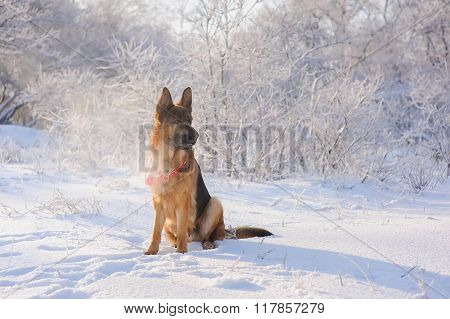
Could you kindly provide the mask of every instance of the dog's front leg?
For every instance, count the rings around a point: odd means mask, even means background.
[[[165,215],[163,209],[159,206],[161,205],[154,204],[154,221],[151,241],[150,245],[148,249],[145,253],[147,255],[155,255],[159,251],[159,247],[161,240],[161,235],[162,231],[165,221]]]
[[[189,212],[188,210],[190,206],[190,199],[188,199],[184,201],[184,205],[183,206],[180,210],[176,212],[177,224],[177,247],[176,251],[180,253],[185,253],[188,251],[187,248],[187,236],[188,220]]]

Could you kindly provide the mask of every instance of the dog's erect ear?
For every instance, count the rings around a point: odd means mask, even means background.
[[[157,112],[159,112],[163,109],[167,108],[173,105],[173,101],[169,90],[165,87],[164,87],[161,95],[157,104]]]
[[[180,105],[187,109],[189,113],[192,113],[192,91],[190,87],[187,87],[183,92],[182,97],[180,103]]]

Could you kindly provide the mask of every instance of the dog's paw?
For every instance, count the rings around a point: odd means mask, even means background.
[[[185,247],[177,246],[176,251],[176,252],[180,253],[184,253],[183,254],[188,252],[188,251],[187,247]]]
[[[150,246],[146,252],[143,253],[146,255],[156,255],[158,253],[159,249],[159,247],[151,245]]]
[[[206,250],[215,249],[216,247],[216,246],[213,242],[209,241],[204,241],[203,243],[202,241],[202,246],[204,250]]]

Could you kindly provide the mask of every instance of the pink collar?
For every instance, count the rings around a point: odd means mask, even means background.
[[[179,166],[168,173],[167,174],[155,175],[157,176],[148,175],[145,181],[147,185],[151,186],[155,184],[160,184],[168,182],[170,179],[178,175],[181,170],[187,163],[187,161],[183,161]]]

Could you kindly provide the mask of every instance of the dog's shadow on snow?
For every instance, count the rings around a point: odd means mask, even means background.
[[[262,241],[253,240],[231,240],[219,241],[216,249],[204,251],[199,243],[189,243],[189,254],[199,257],[219,259],[236,260],[253,263],[257,266],[281,265],[288,270],[296,270],[329,274],[342,277],[336,281],[337,285],[341,279],[344,288],[346,277],[350,276],[374,289],[372,286],[382,286],[403,291],[408,294],[412,293],[423,294],[432,298],[447,298],[450,294],[450,276],[424,270],[417,265],[401,265],[380,259],[375,259],[325,250],[304,248],[270,243],[270,237]]]

